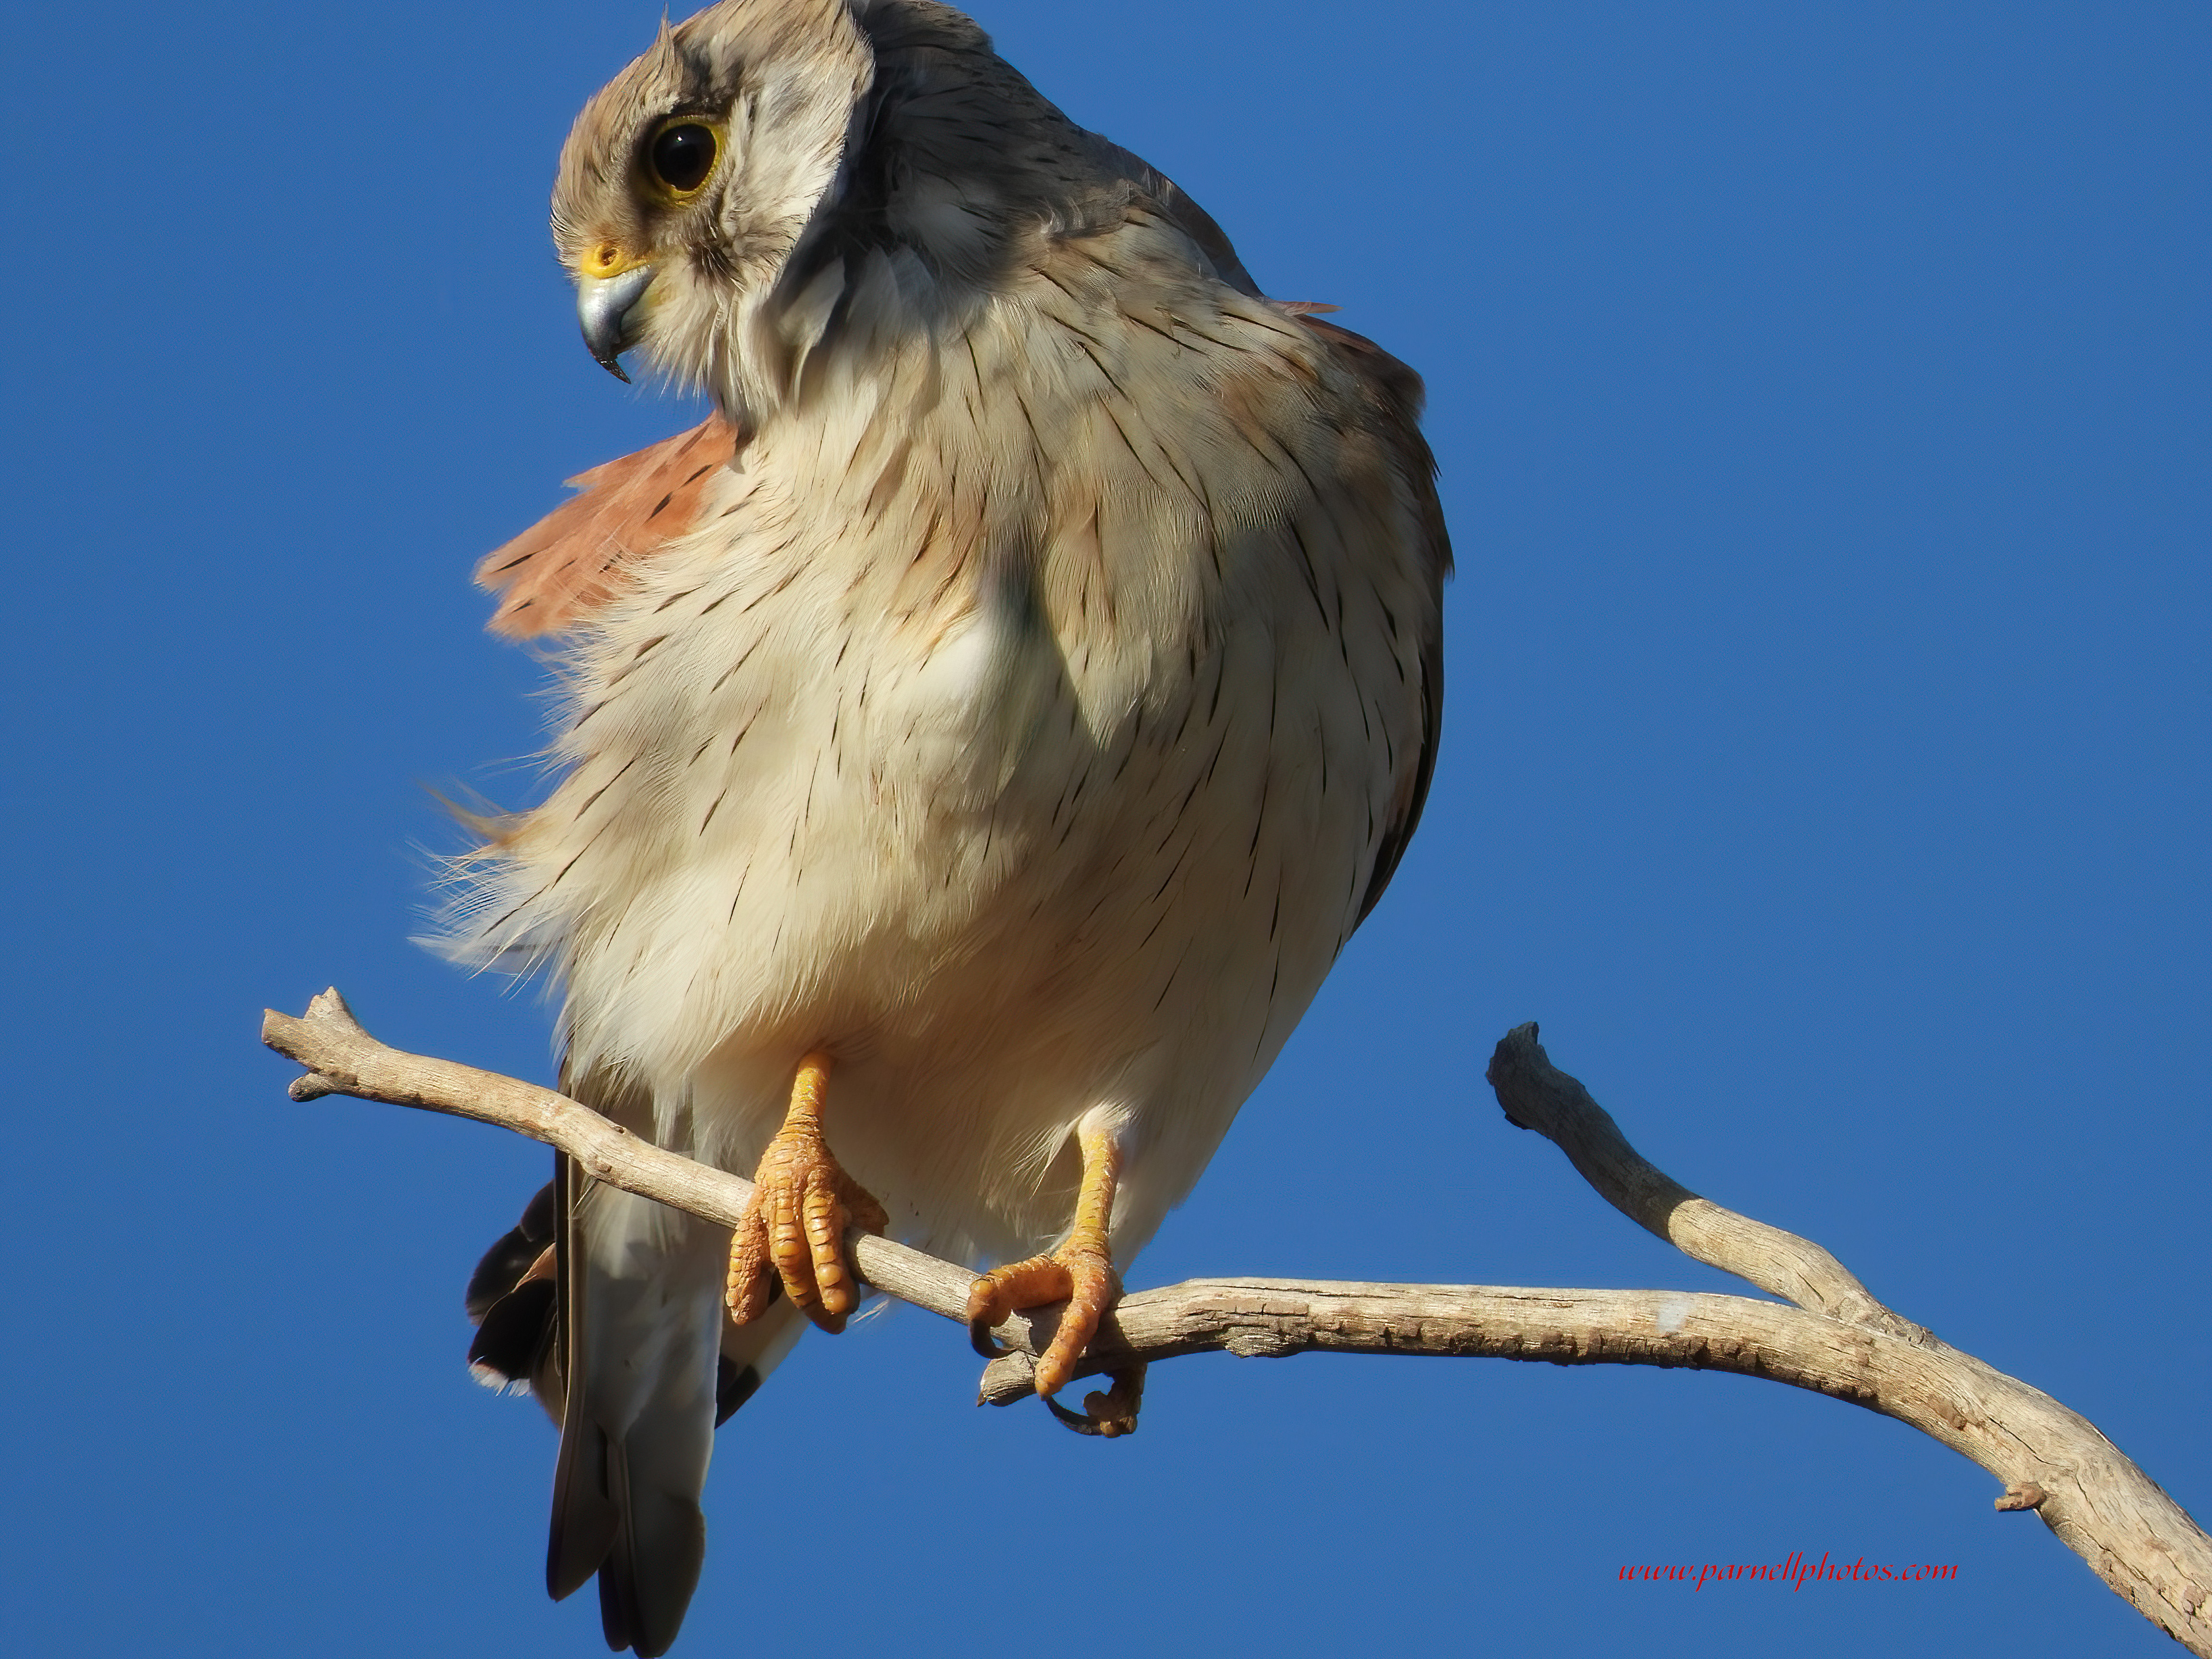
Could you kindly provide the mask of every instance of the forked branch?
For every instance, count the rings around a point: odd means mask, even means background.
[[[1662,1291],[1560,1290],[1235,1279],[1194,1280],[1126,1296],[1085,1354],[1080,1376],[1210,1350],[1273,1358],[1307,1351],[1641,1364],[1729,1371],[1814,1390],[1894,1417],[1972,1458],[2006,1484],[1997,1510],[2032,1509],[2117,1592],[2193,1653],[2212,1659],[2212,1543],[2179,1505],[2085,1419],[2042,1393],[1947,1345],[1886,1307],[1824,1249],[1696,1196],[1642,1158],[1578,1081],[1553,1067],[1528,1024],[1500,1042],[1487,1074],[1510,1121],[1555,1141],[1593,1188],[1631,1218],[1690,1255],[1786,1300]],[[592,1177],[726,1226],[736,1224],[751,1183],[653,1146],[556,1091],[465,1066],[394,1050],[368,1036],[333,989],[316,998],[302,1019],[268,1012],[263,1041],[308,1069],[289,1091],[296,1101],[337,1093],[456,1115],[512,1129],[567,1152]],[[861,1276],[885,1293],[963,1324],[972,1272],[878,1237],[854,1233],[848,1238]],[[996,1333],[1015,1352],[986,1368],[981,1397],[1004,1405],[1031,1394],[1032,1358],[1048,1342],[1057,1319],[1049,1309],[1013,1317]]]

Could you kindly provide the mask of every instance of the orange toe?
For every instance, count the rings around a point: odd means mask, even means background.
[[[830,1066],[825,1055],[811,1054],[800,1066],[789,1117],[763,1153],[755,1177],[754,1191],[732,1235],[726,1288],[726,1303],[733,1322],[746,1324],[767,1310],[777,1281],[806,1317],[832,1334],[841,1330],[859,1301],[859,1279],[844,1256],[843,1236],[853,1224],[880,1234],[889,1219],[881,1204],[848,1176],[832,1156],[821,1132],[818,1106]]]
[[[971,1335],[987,1356],[999,1352],[987,1334],[1014,1312],[1066,1303],[1057,1329],[1036,1365],[1036,1387],[1040,1395],[1055,1395],[1072,1380],[1077,1360],[1121,1291],[1120,1282],[1103,1247],[1073,1241],[1054,1252],[1002,1267],[978,1279],[971,1288],[967,1309]]]

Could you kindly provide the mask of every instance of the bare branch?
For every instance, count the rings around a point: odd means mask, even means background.
[[[1632,1220],[1688,1255],[1807,1310],[1921,1343],[1929,1334],[1887,1309],[1825,1249],[1793,1234],[1714,1204],[1683,1187],[1642,1158],[1578,1080],[1554,1068],[1537,1040],[1540,1028],[1534,1022],[1512,1030],[1497,1046],[1486,1075],[1510,1122],[1553,1139],[1595,1190]]]
[[[1552,1066],[1533,1023],[1515,1029],[1498,1044],[1487,1075],[1510,1121],[1552,1139],[1595,1189],[1636,1222],[1696,1258],[1784,1297],[1820,1319],[1811,1326],[1784,1310],[1768,1310],[1781,1323],[1747,1364],[1741,1352],[1695,1361],[1601,1352],[1588,1358],[1686,1364],[1766,1376],[1848,1399],[1923,1430],[2006,1481],[1997,1510],[2032,1510],[2112,1589],[2196,1655],[2212,1655],[2212,1544],[2190,1516],[2087,1420],[2045,1395],[1950,1346],[1884,1306],[1825,1249],[1693,1194],[1641,1157],[1579,1081]],[[1839,1322],[1865,1334],[1852,1364],[1833,1371],[1818,1326]],[[1692,1299],[1759,1308],[1729,1297]]]
[[[1912,1425],[1978,1462],[2007,1483],[1997,1510],[2033,1510],[2114,1589],[2193,1653],[2212,1658],[2212,1542],[2165,1492],[2080,1415],[1893,1314],[1820,1246],[1700,1199],[1643,1159],[1578,1082],[1550,1066],[1532,1024],[1500,1042],[1488,1075],[1510,1119],[1555,1141],[1593,1187],[1630,1217],[1689,1254],[1797,1304],[1706,1293],[1234,1279],[1195,1280],[1126,1296],[1085,1353],[1079,1376],[1212,1350],[1272,1358],[1310,1351],[1684,1367],[1761,1376],[1850,1401]],[[339,1093],[453,1114],[505,1127],[562,1148],[595,1178],[727,1226],[736,1223],[751,1183],[652,1146],[560,1094],[493,1073],[392,1049],[369,1037],[332,990],[315,999],[303,1019],[267,1012],[263,1041],[309,1069],[291,1088],[295,1100]],[[970,1271],[881,1238],[854,1233],[848,1237],[862,1277],[891,1296],[963,1323]],[[996,1334],[1017,1352],[986,1369],[981,1397],[1004,1405],[1032,1394],[1033,1364],[1057,1323],[1052,1309],[1012,1319]]]
[[[289,1087],[293,1099],[305,1102],[335,1093],[439,1112],[506,1127],[565,1152],[592,1179],[662,1202],[723,1226],[734,1227],[753,1188],[750,1181],[653,1146],[556,1091],[463,1065],[394,1049],[376,1040],[361,1026],[335,988],[314,997],[302,1018],[264,1010],[263,1042],[308,1069]],[[973,1272],[884,1238],[854,1231],[847,1239],[862,1277],[877,1290],[964,1325]],[[1024,1358],[1042,1352],[1058,1321],[1048,1315],[1018,1315],[996,1334]]]

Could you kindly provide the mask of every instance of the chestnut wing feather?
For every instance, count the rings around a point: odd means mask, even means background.
[[[689,431],[587,471],[568,482],[580,493],[481,561],[474,574],[477,584],[500,597],[489,627],[495,633],[517,641],[562,633],[579,625],[623,589],[629,568],[691,527],[705,489],[738,449],[735,431],[717,414]]]

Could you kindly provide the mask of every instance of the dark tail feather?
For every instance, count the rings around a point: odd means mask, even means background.
[[[488,1313],[468,1353],[469,1367],[479,1380],[495,1388],[525,1383],[542,1371],[555,1321],[555,1287],[549,1278],[524,1284],[495,1303]]]
[[[696,1504],[666,1490],[637,1489],[629,1480],[629,1447],[610,1446],[606,1467],[619,1528],[599,1572],[603,1631],[611,1650],[633,1650],[640,1659],[653,1659],[665,1653],[676,1638],[702,1569],[706,1540],[704,1519]]]
[[[587,1420],[565,1426],[549,1545],[548,1589],[556,1600],[564,1599],[597,1573],[603,1632],[611,1651],[634,1650],[642,1659],[665,1654],[677,1636],[703,1565],[706,1527],[697,1504],[668,1493],[637,1491],[630,1480],[629,1448],[611,1439],[597,1424]]]
[[[629,1422],[618,1437],[600,1419],[611,1402],[597,1397],[583,1338],[595,1316],[590,1304],[594,1279],[581,1238],[584,1178],[564,1159],[557,1273],[564,1373],[568,1378],[548,1542],[547,1586],[554,1599],[564,1599],[597,1573],[604,1632],[611,1650],[632,1649],[643,1659],[665,1653],[676,1638],[703,1565],[706,1526],[697,1502],[711,1419],[681,1408],[682,1389],[652,1410],[614,1406]],[[694,1395],[704,1413],[719,1407],[722,1390],[714,1403]],[[611,1308],[597,1314],[603,1325],[620,1316]],[[730,1393],[744,1390],[742,1380],[731,1381]]]
[[[471,1278],[465,1295],[466,1311],[472,1323],[481,1324],[499,1299],[512,1292],[553,1245],[557,1222],[558,1184],[557,1178],[535,1194],[515,1227],[494,1243],[485,1253]]]
[[[717,1316],[720,1350],[712,1371],[696,1346],[696,1370],[664,1356],[652,1376],[631,1369],[668,1335],[657,1297],[641,1297],[631,1279],[596,1269],[583,1239],[587,1224],[604,1249],[639,1216],[607,1208],[644,1203],[592,1182],[564,1157],[556,1156],[555,1182],[535,1196],[517,1225],[488,1250],[468,1285],[466,1304],[477,1329],[469,1353],[472,1371],[493,1385],[526,1384],[562,1430],[545,1563],[548,1592],[562,1601],[598,1576],[603,1629],[610,1647],[653,1659],[673,1644],[703,1566],[706,1528],[697,1501],[713,1431],[747,1401],[796,1340],[805,1322],[782,1300],[742,1329]],[[719,1239],[698,1233],[669,1235],[656,1284],[673,1296],[720,1289],[723,1257]],[[643,1110],[618,1089],[590,1089],[568,1091],[622,1121]],[[703,1325],[692,1338],[713,1339]]]
[[[565,1390],[548,1540],[547,1588],[554,1601],[565,1600],[598,1571],[611,1549],[620,1521],[611,1467],[613,1450],[605,1430],[588,1414],[586,1388]],[[583,1303],[585,1265],[576,1235],[582,1181],[568,1158],[556,1157],[558,1241],[556,1341],[565,1376],[581,1376],[578,1344],[586,1316]]]
[[[546,1575],[549,1595],[556,1601],[565,1600],[600,1570],[614,1544],[619,1523],[616,1480],[611,1475],[615,1453],[604,1431],[588,1420],[564,1424],[555,1480],[555,1498],[549,1532]]]
[[[535,1194],[516,1227],[495,1242],[482,1258],[470,1280],[465,1299],[469,1318],[479,1328],[467,1356],[472,1375],[494,1389],[516,1387],[533,1392],[557,1422],[562,1406],[560,1379],[555,1238],[559,1207],[558,1158],[556,1179]]]

